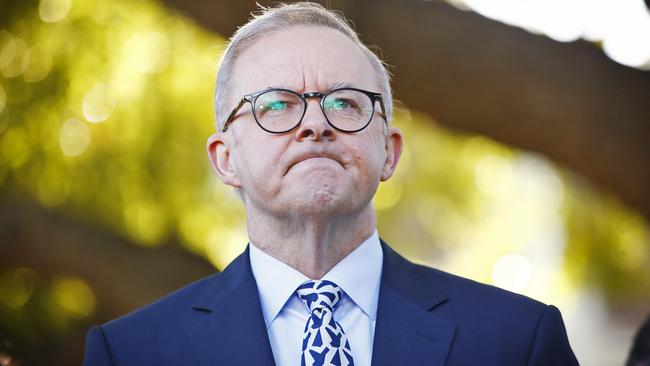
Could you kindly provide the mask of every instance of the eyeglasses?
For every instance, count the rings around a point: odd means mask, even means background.
[[[334,89],[328,93],[312,92],[301,94],[288,89],[270,88],[244,96],[230,114],[224,125],[222,132],[226,131],[238,112],[246,102],[250,103],[255,121],[264,131],[275,134],[285,133],[294,129],[302,122],[307,106],[307,98],[319,98],[321,110],[330,126],[339,131],[350,133],[359,132],[368,126],[371,121],[375,111],[375,102],[379,101],[381,109],[381,115],[386,123],[385,109],[381,94],[354,88],[346,88]]]

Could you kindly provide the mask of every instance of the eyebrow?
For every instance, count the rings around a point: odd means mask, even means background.
[[[327,92],[337,89],[342,88],[350,88],[355,87],[351,84],[346,82],[335,82],[328,84],[328,85],[326,89]],[[272,85],[265,88],[268,89],[283,89],[294,90],[294,89],[285,85]]]
[[[345,82],[333,82],[335,83],[330,83],[327,90],[330,91],[335,89],[352,87],[353,86],[349,83]]]

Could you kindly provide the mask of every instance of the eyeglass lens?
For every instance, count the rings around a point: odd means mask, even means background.
[[[276,90],[271,90],[259,95],[255,100],[254,107],[255,118],[264,129],[275,132],[280,132],[290,130],[298,124],[303,116],[305,105],[300,95],[288,91]],[[357,131],[366,125],[372,117],[373,109],[372,100],[364,93],[354,90],[341,89],[327,95],[322,102],[323,111],[328,121],[336,128],[345,131]]]

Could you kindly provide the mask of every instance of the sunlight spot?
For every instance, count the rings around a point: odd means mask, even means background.
[[[245,228],[232,228],[230,229],[214,227],[209,235],[208,244],[206,248],[208,260],[217,268],[222,270],[235,258],[243,251],[248,243],[248,239]]]
[[[625,1],[607,0],[592,1],[584,0],[529,0],[525,1],[513,0],[447,0],[454,5],[469,8],[487,17],[504,23],[522,28],[534,33],[542,33],[555,40],[562,42],[571,42],[581,38],[593,42],[602,42],[603,51],[613,60],[627,66],[643,69],[650,69],[650,12],[645,0],[629,0]]]
[[[496,262],[493,268],[492,275],[492,281],[494,285],[513,292],[521,293],[528,285],[532,270],[532,266],[526,258],[520,255],[514,254],[511,254],[500,257]]]
[[[39,15],[41,19],[45,22],[49,22],[51,23],[60,21],[64,19],[68,14],[72,4],[72,0],[41,0],[39,7]]]
[[[24,79],[28,82],[37,82],[44,79],[48,75],[51,70],[52,65],[52,61],[51,57],[45,50],[43,46],[39,45],[34,45],[30,50],[30,61],[26,69],[23,74]]]
[[[65,122],[60,131],[60,136],[59,141],[61,149],[66,156],[73,157],[81,154],[88,148],[90,141],[90,134],[86,125],[81,121],[77,119],[70,119]]]
[[[3,76],[10,78],[16,77],[24,72],[28,65],[30,60],[30,53],[28,47],[22,39],[14,37],[13,36],[5,45],[0,53],[0,68]]]
[[[115,98],[109,86],[101,83],[96,83],[84,96],[82,104],[82,108],[85,119],[89,122],[96,123],[104,121],[110,117],[115,107],[116,103]]]
[[[633,0],[629,1],[623,1],[610,5],[607,16],[600,21],[605,30],[602,33],[603,49],[606,54],[615,61],[627,66],[648,69],[650,66],[650,13],[643,0]]]
[[[564,202],[564,185],[548,160],[540,156],[532,154],[522,154],[521,158],[516,161],[516,173],[521,191],[522,196],[529,205],[531,213],[534,212],[544,217],[548,214],[555,214],[562,206]]]
[[[8,31],[4,29],[0,31],[0,69],[4,67],[10,63],[13,59],[16,53],[16,45],[13,41],[13,36]]]
[[[94,293],[88,284],[81,278],[70,276],[64,276],[54,279],[52,286],[52,295],[57,304],[70,316],[74,318],[83,318],[92,314],[95,308],[96,301]]]
[[[475,183],[480,190],[488,194],[497,194],[505,192],[510,188],[513,174],[512,173],[512,167],[509,161],[502,157],[497,155],[488,155],[480,160],[475,166],[474,173]]]
[[[131,65],[141,72],[147,74],[152,74],[160,72],[168,66],[170,59],[170,46],[166,35],[159,32],[147,32],[133,35],[125,44],[124,53],[127,60],[126,64]]]

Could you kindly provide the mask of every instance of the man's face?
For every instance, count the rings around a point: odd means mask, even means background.
[[[247,208],[279,216],[296,215],[340,215],[352,214],[367,208],[380,181],[390,178],[398,161],[401,150],[401,133],[396,129],[387,127],[382,117],[376,112],[368,128],[356,133],[346,133],[335,130],[327,122],[319,107],[317,98],[308,99],[307,110],[300,126],[285,134],[270,134],[257,126],[248,103],[243,107],[226,132],[213,135],[207,143],[213,165],[224,183],[241,189]],[[353,42],[337,31],[323,27],[297,26],[271,33],[245,50],[235,63],[230,87],[231,103],[233,107],[243,95],[273,87],[290,89],[301,93],[317,91],[327,92],[341,84],[371,91],[381,91],[375,72],[367,58]],[[381,110],[376,104],[375,111]]]

